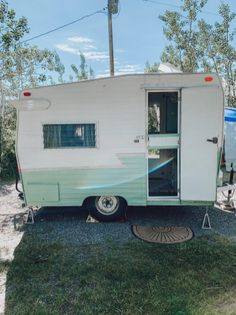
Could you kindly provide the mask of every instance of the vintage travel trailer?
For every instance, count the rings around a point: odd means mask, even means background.
[[[147,74],[127,75],[31,89],[22,92],[19,99],[13,103],[17,110],[17,139],[16,144],[18,165],[20,170],[26,206],[75,206],[88,205],[93,215],[102,220],[112,220],[122,214],[127,206],[168,205],[213,205],[216,199],[217,181],[222,150],[224,117],[223,93],[220,78],[215,74],[191,74],[176,73],[172,74]]]

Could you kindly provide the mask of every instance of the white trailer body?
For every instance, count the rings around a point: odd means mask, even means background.
[[[30,89],[21,93],[20,99],[13,104],[17,109],[17,158],[22,180],[26,204],[30,206],[80,206],[88,197],[105,196],[121,196],[130,206],[163,205],[204,205],[213,204],[216,199],[217,179],[222,148],[224,109],[222,88],[219,77],[214,74],[184,74],[143,74],[122,76]]]

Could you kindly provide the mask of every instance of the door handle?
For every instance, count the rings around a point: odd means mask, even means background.
[[[213,144],[217,144],[218,142],[218,138],[216,137],[211,138],[213,139],[207,139],[207,142],[212,142]]]

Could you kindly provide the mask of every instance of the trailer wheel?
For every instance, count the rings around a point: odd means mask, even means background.
[[[115,196],[99,196],[94,199],[93,200],[93,205],[90,209],[90,212],[92,216],[101,221],[106,221],[106,222],[115,220],[121,217],[125,214],[124,213],[126,208],[126,204],[125,200],[119,197]]]

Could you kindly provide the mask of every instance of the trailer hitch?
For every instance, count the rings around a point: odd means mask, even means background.
[[[218,138],[216,137],[211,138],[213,139],[207,139],[207,142],[212,142],[213,144],[217,144],[218,142]]]

